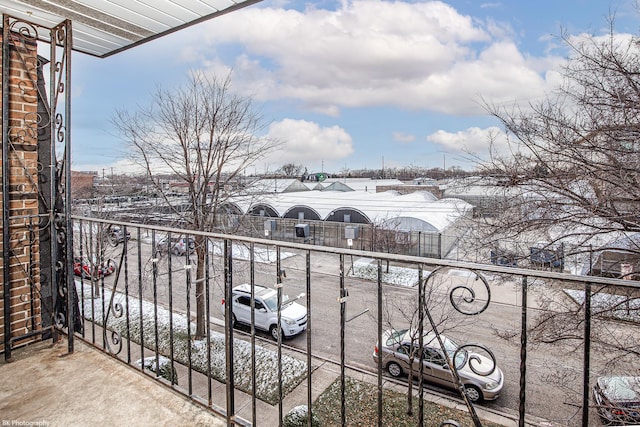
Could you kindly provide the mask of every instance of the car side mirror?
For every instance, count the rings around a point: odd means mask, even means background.
[[[264,307],[263,308],[259,308],[258,311],[262,313],[266,313],[267,311]]]
[[[448,370],[450,369],[448,364],[446,362],[442,365],[443,369]]]

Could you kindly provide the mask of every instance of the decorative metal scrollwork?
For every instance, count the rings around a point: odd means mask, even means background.
[[[468,363],[469,368],[477,375],[482,376],[489,376],[496,370],[497,364],[495,356],[491,350],[480,344],[468,344],[460,345],[453,354],[454,366],[456,371],[463,367]],[[488,358],[491,362],[491,367],[487,371],[486,369],[482,370],[478,369],[477,365],[482,363],[481,358],[476,354],[469,355],[468,348],[480,349],[488,355]],[[463,358],[457,358],[458,354],[462,354]]]
[[[476,426],[482,426],[472,403],[466,394],[464,385],[457,371],[466,365],[478,376],[488,376],[494,373],[497,368],[495,356],[489,349],[479,344],[465,344],[458,347],[453,354],[449,354],[445,349],[444,343],[428,307],[426,302],[422,302],[432,330],[435,334],[440,347],[444,353],[447,363],[450,368],[459,391]],[[491,302],[491,293],[488,281],[481,273],[472,269],[456,269],[456,274],[450,274],[446,278],[449,300],[455,310],[461,314],[470,316],[479,314],[485,311]],[[423,288],[422,292],[423,298],[426,292],[427,284],[433,281],[445,271],[451,271],[449,267],[440,267],[435,268],[422,284]],[[484,364],[480,355],[466,350],[470,348],[477,348],[489,356],[491,366],[486,369],[482,369],[478,366]],[[450,426],[459,427],[458,423],[452,420],[443,421],[442,426]],[[439,288],[439,284],[433,284],[434,289]]]
[[[115,330],[108,334],[109,331],[105,327],[103,330],[104,340],[107,350],[111,353],[115,355],[120,353],[122,349],[123,344],[121,335]],[[111,343],[112,344],[117,347],[115,349],[111,347]],[[110,339],[111,340],[107,339],[107,335],[110,335]]]
[[[124,309],[121,303],[113,301],[112,304],[112,310],[114,314],[114,317],[117,318],[122,317],[122,316],[124,313]]]
[[[60,312],[56,312],[54,315],[54,324],[57,329],[63,329],[66,323],[66,318],[64,314]]]
[[[108,351],[114,354],[119,354],[122,349],[122,338],[119,332],[115,329],[110,332],[112,343],[118,347],[112,349],[107,338],[108,328],[110,315],[113,311],[113,317],[118,318],[124,316],[124,308],[122,303],[115,301],[116,292],[124,257],[126,250],[126,245],[123,245],[123,249],[120,260],[117,266],[109,303],[106,314],[104,318],[103,333],[104,341]]]
[[[477,315],[485,311],[489,305],[491,298],[491,293],[488,281],[482,274],[472,269],[468,269],[469,274],[475,277],[469,276],[465,283],[458,284],[454,285],[449,291],[449,299],[454,309],[460,313],[466,315]],[[448,270],[448,267],[438,267],[426,278],[426,283],[436,277],[436,275],[444,270]],[[477,282],[481,285],[476,286]]]
[[[66,129],[64,125],[64,119],[62,114],[58,113],[57,115],[56,113],[55,119],[56,135],[57,141],[61,143],[65,141],[65,137]]]
[[[34,25],[28,22],[15,20],[11,23],[10,28],[10,34],[18,33],[20,37],[25,39],[36,40],[38,35],[38,31]]]

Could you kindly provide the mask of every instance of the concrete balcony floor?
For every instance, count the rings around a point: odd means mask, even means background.
[[[140,426],[204,426],[221,427],[226,425],[226,421],[168,388],[162,386],[138,371],[77,339],[74,342],[74,353],[68,355],[66,338],[53,347],[51,339],[12,351],[13,362],[7,364],[3,357],[0,366],[0,426],[108,426],[117,425]]]

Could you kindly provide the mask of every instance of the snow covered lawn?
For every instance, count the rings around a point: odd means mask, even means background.
[[[108,329],[119,333],[124,341],[127,336],[127,312],[129,320],[129,332],[132,342],[141,343],[140,317],[142,316],[143,332],[145,347],[154,348],[155,334],[154,328],[156,324],[153,304],[143,300],[141,311],[138,297],[129,297],[128,305],[124,294],[117,292],[114,298],[115,309],[111,310],[107,324]],[[256,345],[256,397],[275,406],[278,401],[277,352]],[[251,394],[251,376],[246,373],[251,371],[251,344],[241,340],[234,340],[234,379],[236,388]],[[306,378],[307,365],[305,361],[283,354],[282,359],[282,375],[283,395],[284,397]],[[186,366],[188,362],[188,347],[187,320],[185,315],[173,313],[172,319],[173,335],[173,349],[175,362]],[[225,336],[212,330],[210,342],[211,376],[222,383],[226,381],[225,362]],[[91,286],[84,285],[84,295],[82,295],[80,283],[75,282],[85,319],[92,320],[103,327],[103,297],[91,299]],[[158,352],[166,357],[170,356],[170,312],[159,306],[157,310],[159,345]],[[191,361],[193,369],[207,375],[207,340],[191,341]],[[104,289],[104,305],[106,311],[111,297],[111,291]],[[190,326],[193,334],[196,330],[193,321]],[[115,313],[122,313],[118,318]]]
[[[389,266],[389,270],[387,273],[387,267],[383,263],[382,270],[382,282],[400,286],[412,287],[418,285],[418,269],[413,269],[393,266]],[[377,281],[378,268],[371,258],[361,258],[353,262],[352,268],[349,271],[348,276],[373,281]],[[430,273],[426,271],[424,273],[425,277]]]
[[[597,293],[592,295],[591,302],[591,309],[593,314],[597,316],[610,318],[618,320],[628,321],[640,323],[640,299],[604,293]],[[577,303],[583,305],[585,298],[585,292],[581,290],[564,289],[564,292]]]

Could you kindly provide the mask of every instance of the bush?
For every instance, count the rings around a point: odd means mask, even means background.
[[[283,427],[306,427],[308,424],[308,407],[305,405],[301,405],[295,407],[288,412],[285,416],[283,420]],[[319,418],[314,414],[312,414],[312,421],[311,423],[312,427],[320,427],[321,425]]]
[[[143,360],[139,360],[135,362],[137,366],[141,366],[155,373],[161,377],[174,384],[178,384],[178,378],[177,373],[174,366],[171,364],[169,359],[163,356],[158,357],[159,365],[159,369],[156,368],[156,359],[153,355],[152,357],[148,357]]]

